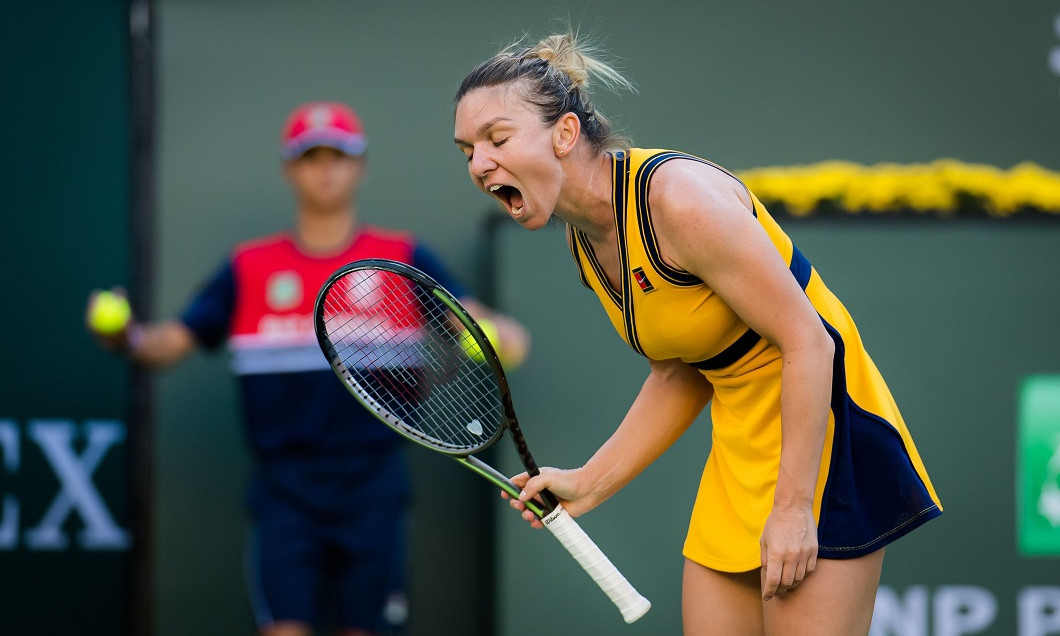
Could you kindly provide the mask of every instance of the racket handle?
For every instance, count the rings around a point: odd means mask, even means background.
[[[651,603],[645,597],[641,596],[562,506],[557,506],[554,511],[542,518],[543,523],[586,571],[619,609],[626,623],[632,623],[644,615],[651,608]]]

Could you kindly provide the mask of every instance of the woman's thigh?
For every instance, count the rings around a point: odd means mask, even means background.
[[[686,559],[683,578],[682,599],[683,630],[685,636],[763,636],[761,589],[758,570],[741,573],[726,573],[713,570]]]
[[[682,605],[684,636],[855,636],[868,634],[881,571],[884,553],[883,549],[863,557],[847,560],[819,559],[815,571],[803,581],[798,588],[767,601],[762,600],[760,569],[743,573],[727,573],[716,571],[687,560],[684,568]]]
[[[762,604],[766,636],[863,636],[869,632],[884,555],[884,548],[868,555],[853,559],[818,559],[815,571],[795,589]]]

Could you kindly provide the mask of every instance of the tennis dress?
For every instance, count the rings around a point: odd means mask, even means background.
[[[743,572],[761,566],[759,539],[773,502],[781,450],[781,357],[778,348],[754,332],[700,278],[662,262],[652,224],[647,195],[654,170],[669,160],[696,161],[724,171],[710,162],[679,152],[634,149],[613,155],[614,203],[621,262],[622,290],[611,288],[587,238],[572,227],[569,243],[583,283],[597,294],[616,330],[636,352],[655,360],[678,358],[699,369],[715,388],[711,404],[712,448],[703,472],[684,547],[685,557],[719,571]],[[851,558],[871,553],[942,513],[942,508],[904,422],[886,384],[864,348],[857,329],[848,312],[752,193],[755,216],[811,301],[836,345],[830,413],[814,503],[821,558]]]

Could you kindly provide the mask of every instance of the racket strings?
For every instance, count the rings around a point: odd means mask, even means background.
[[[470,452],[489,445],[501,431],[503,410],[500,387],[491,366],[483,360],[482,349],[449,307],[426,288],[405,276],[384,270],[357,269],[339,279],[326,291],[323,306],[324,329],[332,360],[357,397],[385,421],[404,430],[427,443],[447,450]]]

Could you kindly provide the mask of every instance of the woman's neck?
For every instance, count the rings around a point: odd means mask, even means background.
[[[608,153],[600,153],[588,161],[570,165],[567,170],[566,182],[573,185],[572,190],[563,196],[557,206],[556,215],[585,234],[594,242],[604,243],[612,239],[615,229],[613,206],[612,160]]]

